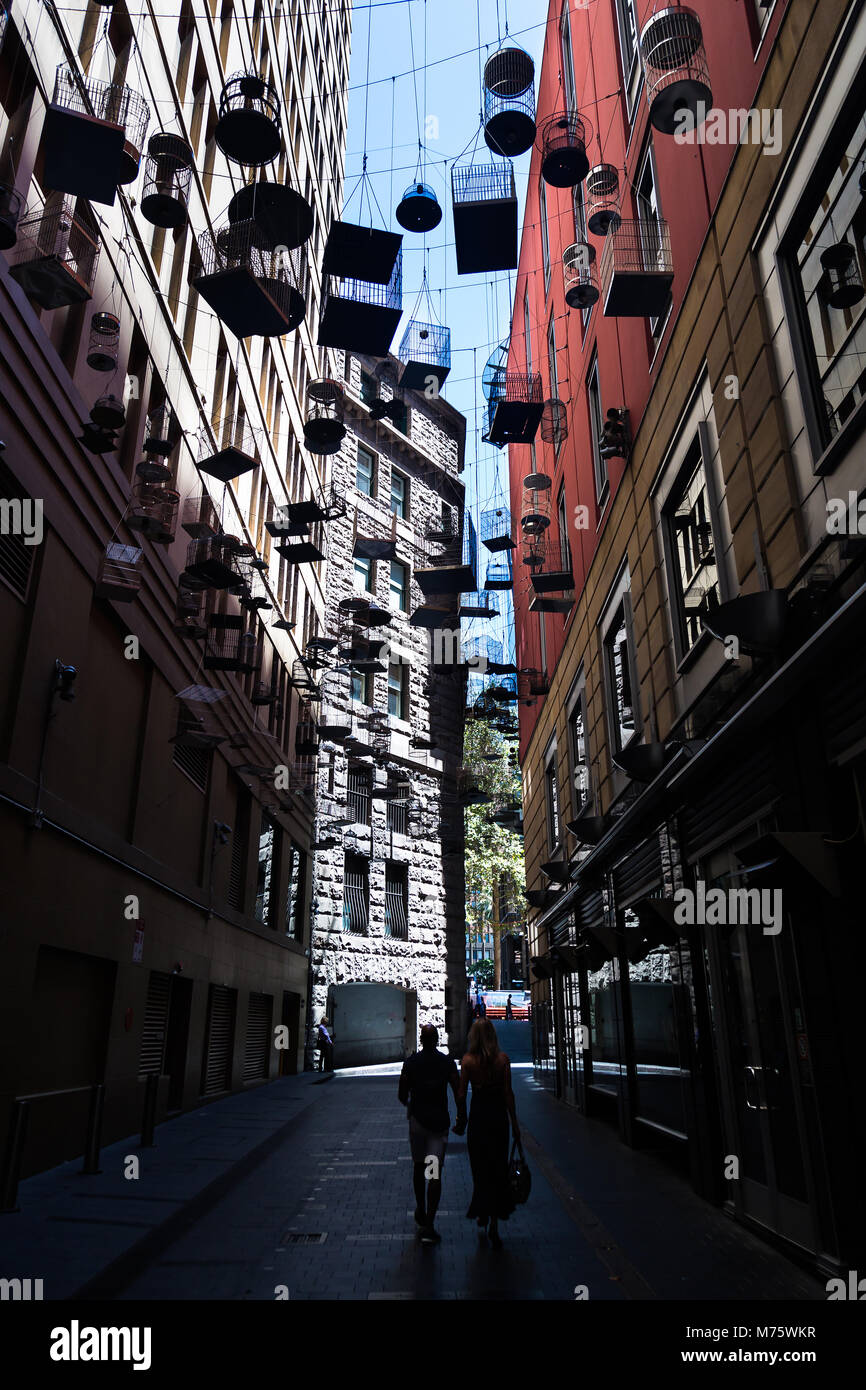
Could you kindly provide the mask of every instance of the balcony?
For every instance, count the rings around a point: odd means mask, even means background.
[[[605,240],[601,264],[602,295],[605,317],[655,318],[664,313],[668,306],[674,275],[668,223],[660,219],[624,220],[610,230]]]

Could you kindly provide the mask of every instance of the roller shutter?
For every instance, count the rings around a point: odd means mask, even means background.
[[[271,1030],[273,1011],[273,996],[261,993],[250,993],[248,1007],[247,1025],[243,1069],[243,1081],[248,1082],[267,1077],[269,1073]]]
[[[163,1065],[171,988],[171,976],[161,972],[150,972],[144,1022],[140,1046],[139,1075],[161,1074]]]
[[[236,1002],[236,991],[222,986],[211,985],[209,990],[205,1054],[202,1084],[202,1095],[216,1094],[230,1089],[232,1053]]]

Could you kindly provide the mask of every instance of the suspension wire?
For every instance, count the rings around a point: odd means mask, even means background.
[[[393,191],[394,161],[395,110],[395,99],[396,77],[392,77],[392,98],[391,121],[391,146],[390,169],[389,192],[389,215],[393,210],[394,206]]]

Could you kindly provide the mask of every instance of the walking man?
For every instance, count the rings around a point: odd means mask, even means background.
[[[329,1029],[329,1019],[324,1015],[318,1024],[317,1037],[320,1053],[319,1070],[323,1070],[327,1073],[333,1073],[334,1044]]]
[[[505,1019],[513,1019],[512,995],[509,993],[506,1000]]]
[[[413,1184],[416,1203],[415,1222],[420,1229],[422,1243],[432,1245],[441,1240],[434,1223],[441,1196],[442,1181],[441,1177],[450,1122],[447,1087],[453,1088],[460,1123],[461,1115],[465,1126],[465,1102],[458,1102],[458,1073],[455,1061],[437,1050],[438,1030],[431,1024],[425,1024],[420,1031],[421,1049],[405,1061],[400,1076],[398,1099],[408,1110],[410,1143],[413,1165]]]

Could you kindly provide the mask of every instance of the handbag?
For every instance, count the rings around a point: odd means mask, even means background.
[[[523,1151],[522,1146],[518,1140],[514,1140],[512,1146],[508,1167],[508,1179],[513,1199],[517,1205],[524,1204],[528,1199],[531,1189],[531,1173]]]

